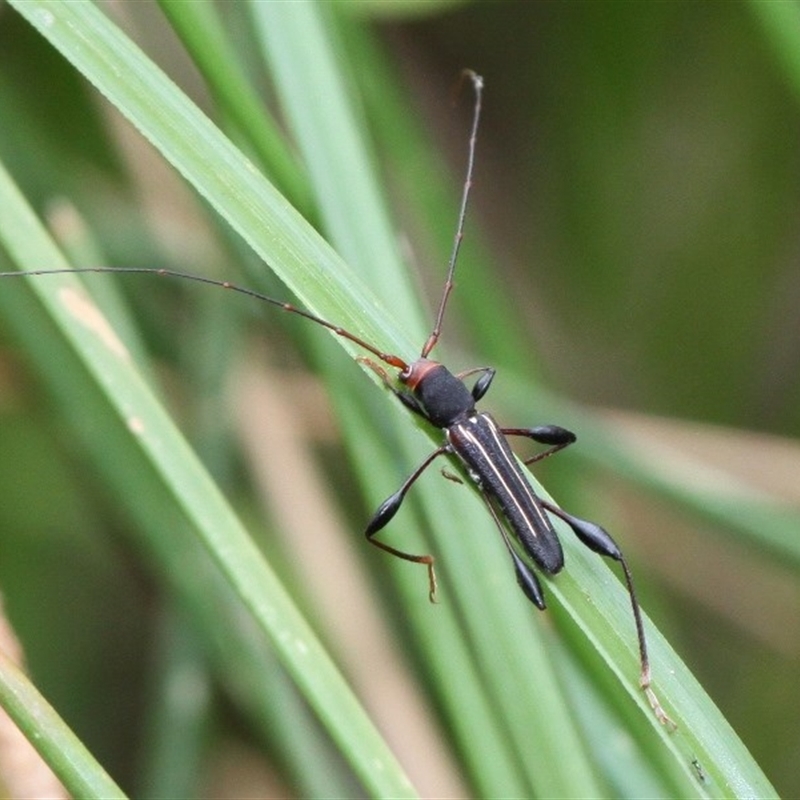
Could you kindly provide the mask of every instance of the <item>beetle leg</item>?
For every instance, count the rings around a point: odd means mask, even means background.
[[[435,602],[436,585],[437,587],[434,565],[434,558],[431,554],[418,555],[407,553],[374,538],[377,533],[385,527],[398,511],[407,492],[414,483],[435,458],[450,451],[450,445],[443,445],[434,451],[415,469],[398,490],[389,497],[381,504],[366,528],[365,533],[367,540],[377,547],[395,556],[411,562],[425,564],[428,570],[429,586],[429,598],[431,602]]]
[[[485,395],[489,388],[496,372],[495,368],[489,367],[476,367],[460,372],[454,376],[463,381],[464,378],[472,374],[481,373],[481,377],[476,382],[471,390],[472,398],[476,403]]]
[[[542,505],[549,511],[564,521],[573,531],[582,543],[598,554],[620,562],[631,604],[638,640],[640,660],[640,685],[659,721],[673,730],[677,727],[664,710],[651,687],[651,674],[644,627],[640,608],[634,587],[631,571],[620,549],[608,532],[598,524],[574,516],[542,498]]]
[[[547,449],[522,462],[527,465],[540,461],[577,441],[575,434],[568,430],[556,425],[543,425],[530,428],[501,428],[501,432],[507,436],[524,436],[544,445],[551,445]]]
[[[525,562],[515,550],[510,540],[506,529],[489,499],[482,494],[485,503],[500,532],[507,549],[512,559],[518,584],[528,599],[541,610],[547,608],[542,587],[531,566]]]
[[[414,395],[409,391],[398,388],[384,368],[369,358],[364,356],[358,356],[356,361],[370,368],[382,381],[388,390],[392,392],[408,409],[427,420],[428,418],[426,414]]]

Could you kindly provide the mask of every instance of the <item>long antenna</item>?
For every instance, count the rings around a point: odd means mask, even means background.
[[[98,273],[123,274],[150,274],[164,277],[188,280],[228,290],[274,306],[284,311],[295,314],[312,321],[330,330],[335,334],[354,343],[369,352],[388,365],[403,370],[409,366],[398,356],[384,352],[351,332],[312,313],[287,302],[270,297],[260,292],[225,281],[169,269],[140,267],[80,267],[70,268],[0,272],[0,278],[27,276],[36,276],[66,274]]]
[[[83,267],[75,268],[33,270],[9,272],[0,272],[0,278],[39,275],[94,273],[135,274],[150,274],[193,281],[230,290],[269,304],[317,323],[364,349],[388,365],[403,370],[409,366],[399,356],[383,352],[354,334],[339,326],[289,303],[275,299],[253,290],[224,281],[168,269],[137,267]],[[462,72],[462,79],[467,78],[472,82],[475,98],[468,150],[466,177],[463,187],[455,237],[449,261],[447,276],[439,304],[434,327],[421,352],[421,358],[426,358],[439,340],[444,316],[448,300],[454,285],[453,277],[464,231],[467,209],[472,186],[476,145],[482,102],[483,78],[472,70],[466,69]]]
[[[456,263],[464,233],[464,228],[470,192],[473,182],[474,161],[478,129],[482,102],[483,78],[472,70],[466,69],[462,73],[462,78],[469,78],[472,82],[475,95],[475,101],[472,124],[470,134],[466,177],[462,192],[461,203],[453,246],[449,262],[447,276],[437,313],[434,327],[421,352],[421,358],[426,358],[435,346],[440,337],[443,320],[448,299],[454,285],[453,279]]]

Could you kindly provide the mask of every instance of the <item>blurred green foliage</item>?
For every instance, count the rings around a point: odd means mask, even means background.
[[[466,246],[491,252],[491,273],[473,281],[461,274],[447,339],[513,373],[545,375],[548,385],[576,401],[795,437],[800,423],[798,216],[799,207],[797,81],[764,14],[752,4],[586,2],[568,3],[451,3],[417,16],[418,3],[393,4],[394,17],[342,19],[339,36],[364,91],[368,125],[379,130],[381,95],[395,91],[360,46],[385,49],[446,162],[420,168],[401,159],[405,141],[379,156],[379,171],[389,195],[397,194],[397,229],[409,236],[420,275],[434,299],[454,224],[458,182],[463,160],[463,117],[444,101],[464,65],[480,71],[488,83],[474,200]],[[129,654],[150,647],[163,615],[157,590],[121,532],[128,522],[107,505],[100,478],[76,455],[49,400],[36,394],[14,361],[2,401],[0,484],[7,499],[0,506],[0,577],[9,608],[37,678],[59,697],[65,715],[123,786],[143,784],[140,756],[150,746],[137,726],[155,677]],[[740,581],[727,604],[708,605],[706,595],[671,582],[666,564],[646,564],[646,544],[633,546],[646,604],[784,797],[800,793],[794,754],[799,733],[798,565],[760,555],[758,539],[739,546],[714,516],[702,528],[702,513],[669,510],[651,489],[626,520],[625,542],[638,527],[653,527],[676,541],[665,562],[701,561],[713,595],[717,570]],[[111,265],[215,267],[229,243],[212,227],[193,240],[198,215],[187,222],[185,198],[157,195],[141,202],[146,175],[129,175],[130,162],[149,169],[106,133],[110,122],[80,78],[10,8],[0,6],[0,119],[0,157],[40,211],[63,195],[85,216]],[[224,406],[214,379],[196,365],[195,382],[169,374],[175,403],[233,494],[242,495],[244,515],[256,517],[242,456],[232,446],[213,448]],[[146,342],[171,370],[199,343],[191,310],[196,297],[174,311],[174,287],[146,287],[132,303],[147,309]],[[214,105],[157,8],[124,2],[121,9],[138,40],[201,104]],[[588,517],[627,501],[619,482],[567,457],[547,467],[547,478]],[[453,173],[452,216],[430,219],[404,200],[409,192],[432,193],[446,167]],[[247,725],[225,702],[209,716],[236,741],[249,741]],[[252,44],[244,15],[231,13],[225,22],[247,61]],[[524,346],[494,336],[509,323],[523,326]],[[189,340],[177,355],[163,342],[176,328]],[[534,405],[519,425],[545,422]],[[758,595],[752,619],[736,609]],[[271,96],[269,82],[255,69],[255,83]],[[215,344],[230,341],[223,318]],[[792,16],[780,28],[792,40]],[[800,48],[800,18],[793,33]]]

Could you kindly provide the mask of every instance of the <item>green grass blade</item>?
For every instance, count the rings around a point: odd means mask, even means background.
[[[309,162],[326,226],[337,245],[384,296],[396,298],[394,312],[417,305],[407,299],[395,242],[380,189],[375,185],[369,147],[358,113],[353,111],[354,88],[335,57],[330,28],[312,6],[281,6],[257,4],[254,9],[266,42],[266,52],[276,74],[281,97]],[[535,774],[509,743],[505,723],[492,708],[489,694],[482,705],[473,701],[484,696],[481,673],[469,668],[464,658],[459,619],[453,615],[453,604],[446,609],[437,609],[437,619],[432,621],[424,606],[418,620],[418,637],[428,643],[426,658],[446,671],[448,662],[461,664],[459,685],[441,685],[438,690],[451,710],[449,725],[459,731],[460,745],[467,752],[477,746],[504,756],[484,759],[476,753],[470,768],[482,792],[526,793],[537,780],[543,794],[596,790],[588,771],[579,769],[580,743],[563,728],[557,740],[561,746],[572,745],[568,780],[550,779],[546,769]],[[378,463],[387,463],[385,486],[391,481],[394,459],[376,443],[387,439],[386,425],[371,431],[364,424],[371,414],[355,414],[360,423],[353,425],[351,447],[361,455],[365,478],[374,479]],[[403,606],[419,608],[419,579],[412,576]],[[541,671],[537,685],[544,693],[553,686]],[[339,408],[351,408],[359,399],[350,397],[339,402]],[[425,324],[416,322],[419,342],[425,336]],[[302,102],[313,93],[319,102]],[[335,382],[335,393],[340,396],[344,393]],[[474,730],[481,730],[480,740],[476,742]],[[319,85],[319,76],[325,76],[324,85]],[[408,463],[419,456],[409,454]],[[380,498],[370,497],[371,504]]]
[[[253,8],[287,113],[308,162],[327,230],[340,251],[376,285],[376,291],[395,300],[392,306],[394,315],[417,306],[404,295],[403,271],[382,191],[375,183],[376,170],[364,126],[357,109],[355,86],[338,58],[334,30],[322,10],[307,4],[254,4]],[[454,633],[440,637],[454,643],[460,629],[472,627],[475,668],[471,684],[464,670],[458,690],[442,684],[438,690],[453,710],[450,725],[462,729],[463,741],[474,736],[476,720],[464,716],[465,695],[486,694],[494,714],[482,717],[478,726],[486,740],[501,743],[505,751],[515,757],[514,767],[505,769],[503,792],[516,793],[532,790],[543,796],[599,793],[586,753],[571,720],[571,714],[543,648],[533,649],[529,640],[520,648],[512,627],[507,627],[505,637],[486,636],[516,614],[524,629],[528,628],[512,583],[508,595],[514,596],[508,607],[496,606],[494,619],[485,611],[486,597],[470,601],[480,576],[475,574],[476,565],[486,566],[485,553],[460,558],[466,568],[455,572],[454,582],[461,582],[462,620],[450,614],[447,621]],[[457,543],[463,506],[455,497],[456,507],[429,499],[425,511],[438,548],[440,539]],[[472,767],[483,792],[499,790],[494,765],[481,758]],[[426,659],[462,664],[455,649],[449,653],[439,645],[430,653],[431,640],[423,629],[418,635],[429,643]],[[546,733],[532,726],[527,707],[544,711],[552,726]],[[529,671],[538,675],[528,704],[520,704],[520,689]],[[426,335],[426,325],[416,321],[419,316],[406,313],[420,343]],[[499,549],[490,541],[488,552],[501,571],[508,569]],[[377,454],[373,445],[367,468],[371,473],[380,460],[390,463],[387,453]],[[353,430],[353,448],[370,435],[363,423]],[[419,603],[419,581],[412,584],[404,605]],[[444,570],[451,574],[449,553],[443,549]],[[538,759],[527,759],[528,749],[538,750]],[[490,676],[503,674],[502,687]],[[421,457],[411,450],[408,464]],[[420,619],[420,627],[430,627],[429,619]],[[485,604],[476,617],[473,606]],[[383,432],[377,430],[371,435],[380,438]],[[306,102],[313,95],[319,102]],[[482,620],[472,626],[469,619]]]
[[[256,638],[243,654],[254,664],[260,635],[267,633],[292,675],[350,761],[365,786],[378,795],[411,793],[407,780],[318,641],[221,496],[132,365],[116,337],[70,275],[57,279],[33,282],[30,291],[34,300],[9,291],[3,293],[6,315],[11,315],[10,302],[29,324],[40,303],[50,320],[29,329],[36,340],[29,345],[41,350],[53,325],[59,329],[56,355],[43,353],[67,415],[83,426],[86,437],[98,443],[97,456],[114,479],[120,492],[127,492],[138,513],[151,515],[150,536],[146,544],[173,577],[180,580],[187,591],[201,591],[218,599],[212,606],[231,613],[231,588],[241,609],[251,616],[254,628],[244,639]],[[56,269],[64,263],[4,172],[0,184],[0,229],[6,251],[21,265],[45,263]],[[225,576],[228,585],[217,587],[207,565],[191,550],[198,536],[215,567]],[[88,385],[97,388],[89,395],[83,374],[87,369],[92,376]],[[242,628],[230,618],[226,625],[232,633]],[[147,496],[145,505],[136,500]]]
[[[22,671],[21,671],[0,651],[0,704],[36,748],[63,784],[72,797],[110,799],[127,797],[92,756]]]
[[[774,795],[774,791],[741,742],[679,659],[655,632],[650,634],[655,676],[664,678],[663,700],[680,710],[679,731],[672,736],[656,731],[672,751],[672,763],[661,772],[676,792],[697,791],[699,795],[719,796],[733,790],[745,796]],[[645,713],[644,719],[653,722],[636,681],[636,655],[627,596],[616,581],[610,581],[607,570],[598,566],[597,558],[576,543],[570,531],[564,529],[563,536],[572,573],[569,579],[561,575],[552,587],[582,631]],[[464,578],[463,595],[467,598],[484,576],[474,566],[490,564],[492,556],[488,552],[470,551],[473,540],[460,534],[477,512],[464,512],[461,523],[448,530],[448,521],[459,519],[459,507],[443,506],[440,495],[431,505],[432,528],[443,534],[437,545],[445,569]],[[487,665],[485,672],[488,676],[501,676],[515,688],[515,698],[519,703],[523,691],[508,671],[508,653],[514,650],[501,650],[506,657],[506,669]],[[469,620],[481,619],[485,598],[481,596],[481,603],[465,604],[467,610],[461,623],[469,628]],[[521,394],[519,408],[530,407],[536,396],[535,387],[527,385]],[[403,143],[411,140],[399,118],[386,128],[397,130]],[[711,764],[702,784],[698,779],[694,762]],[[514,601],[509,596],[509,605],[497,616],[508,621],[514,618]],[[537,662],[526,652],[522,661],[534,674],[540,674],[530,666]],[[478,653],[492,652],[492,644],[485,640]],[[631,727],[640,739],[646,736],[645,729]],[[517,631],[525,629],[525,621],[519,617]],[[563,751],[555,757],[567,757]]]
[[[273,120],[266,114],[263,105],[248,79],[235,49],[227,38],[219,16],[211,3],[186,3],[179,0],[159,0],[159,6],[188,50],[195,64],[201,71],[221,111],[256,154],[262,166],[298,210],[307,217],[311,210],[310,191],[303,173]]]
[[[339,252],[380,297],[392,299],[392,317],[402,323],[403,330],[421,338],[427,326],[422,320],[397,248],[396,237],[387,214],[375,158],[363,118],[357,112],[353,86],[335,58],[335,42],[331,41],[332,26],[325,23],[324,8],[306,4],[274,4],[252,3],[251,9],[291,125],[308,167],[325,228]],[[305,43],[304,57],[297,57],[299,43]]]
[[[559,686],[542,642],[538,648],[530,629],[529,609],[524,606],[513,584],[491,597],[474,591],[490,571],[507,576],[508,566],[494,540],[462,536],[463,531],[483,510],[458,496],[447,504],[440,493],[419,485],[416,490],[422,501],[442,565],[441,570],[452,582],[461,614],[452,623],[466,629],[470,637],[479,678],[477,686],[461,686],[461,692],[485,692],[502,711],[500,719],[484,719],[480,727],[486,736],[492,731],[506,742],[507,751],[516,754],[520,780],[538,794],[592,794],[600,791],[587,755],[575,730],[568,698]],[[372,217],[382,209],[379,199],[349,182],[345,195],[332,189],[346,180],[343,176],[368,173],[360,146],[347,147],[347,124],[339,124],[333,131],[326,120],[346,118],[346,111],[332,106],[333,98],[353,95],[332,84],[343,71],[330,54],[336,50],[323,36],[321,20],[313,18],[311,6],[258,6],[283,96],[291,103],[289,113],[310,160],[315,158],[318,190],[324,210],[328,196],[335,212],[326,217],[332,235],[355,263],[377,267],[367,245],[360,250],[353,243],[352,221],[343,232],[344,221]],[[534,725],[532,709],[550,722],[547,729]],[[425,655],[433,662],[447,659],[439,647]],[[297,101],[316,92],[325,100],[317,104]],[[456,697],[451,685],[439,688],[444,697]],[[307,68],[309,48],[318,62],[313,70]],[[326,75],[326,84],[321,91],[314,78],[319,75]],[[464,715],[456,712],[450,724],[457,728]],[[373,451],[369,464],[372,471],[377,459]],[[479,778],[482,786],[489,782],[486,774]],[[364,436],[363,423],[354,434]],[[465,705],[453,699],[454,708]],[[481,763],[474,767],[480,776]]]
[[[89,3],[32,2],[13,4],[39,27],[144,133],[275,270],[311,308],[408,357],[419,350],[394,321],[401,316],[415,333],[421,329],[413,305],[407,309],[405,296],[393,315],[386,315],[324,243],[194,108]],[[433,478],[418,491],[424,525],[432,530],[452,617],[430,623],[430,609],[419,610],[419,580],[413,580],[413,596],[402,608],[420,616],[420,628],[447,625],[450,639],[459,625],[465,630],[471,659],[467,672],[478,677],[460,685],[460,655],[429,638],[427,658],[453,686],[439,686],[453,719],[459,715],[459,692],[486,691],[481,723],[492,726],[493,742],[506,744],[516,781],[550,763],[553,769],[537,786],[542,794],[567,793],[569,786],[598,787],[599,779],[581,774],[592,757],[577,747],[567,704],[574,689],[559,693],[553,674],[558,670],[558,654],[539,663],[530,630],[532,614],[509,579],[508,567],[479,502],[454,490],[432,489]],[[651,633],[656,688],[681,728],[672,736],[656,726],[636,684],[636,657],[627,600],[619,585],[564,531],[569,570],[547,587],[558,601],[551,613],[573,650],[578,653],[596,691],[625,723],[617,722],[661,785],[682,796],[771,796],[774,792],[735,736],[665,643]],[[292,28],[280,43],[278,74],[299,115],[309,111],[297,100],[303,93],[337,79],[337,70],[322,72],[324,60],[314,59],[314,71],[292,73],[288,68],[308,44],[307,34],[324,37],[324,26],[317,20],[298,22],[311,6],[285,3],[278,11]],[[348,238],[347,226],[360,225],[377,206],[367,208],[369,192],[353,192],[353,205],[327,217],[332,235],[355,267],[397,264],[392,247]],[[337,165],[336,137],[347,123],[337,115],[349,102],[337,92],[325,110],[339,126],[321,137],[334,147],[334,157],[320,158],[312,170],[324,205],[329,201],[335,213],[336,193],[350,188],[347,179],[328,167]],[[395,300],[395,283],[374,283],[388,306]],[[308,125],[297,125],[309,153],[318,145]],[[491,786],[490,773],[470,764],[477,786]],[[391,240],[390,229],[377,217],[364,226]],[[30,261],[50,255],[29,253],[20,262],[26,266],[54,266],[53,262]],[[234,583],[246,596],[256,575],[249,573]],[[227,561],[225,552],[214,552],[218,561],[233,570],[245,565]],[[558,724],[549,704],[551,679],[558,708]],[[478,520],[487,530],[486,536],[467,536]],[[632,717],[625,709],[631,706],[619,687],[642,709]],[[347,427],[363,436],[365,428],[355,418]],[[136,460],[122,478],[133,482],[133,466],[148,470]],[[462,726],[462,752],[467,750],[468,725]],[[376,454],[392,464],[392,455],[375,448]],[[212,549],[224,544],[203,533]],[[347,142],[350,151],[359,149],[358,138]],[[364,467],[362,471],[378,473],[379,467]],[[352,164],[352,152],[341,163]],[[480,758],[478,746],[469,755]]]
[[[127,117],[312,311],[337,321],[370,341],[396,343],[396,349],[409,349],[403,335],[395,329],[338,256],[254,166],[142,52],[88,0],[67,3],[37,0],[11,4],[30,22]]]
[[[786,78],[797,96],[800,97],[800,10],[794,3],[764,3],[752,0],[748,4],[752,13],[763,29],[765,39],[772,48]]]
[[[316,640],[246,535],[198,466],[195,459],[125,359],[120,359],[113,338],[102,340],[108,332],[100,320],[92,331],[75,318],[85,311],[94,320],[94,312],[72,283],[58,281],[37,282],[33,289],[60,327],[84,350],[83,354],[99,388],[96,409],[88,416],[94,426],[106,425],[105,437],[130,454],[117,480],[135,495],[139,473],[155,481],[144,495],[162,492],[175,496],[172,508],[163,507],[164,519],[181,517],[180,529],[189,526],[203,541],[213,559],[263,631],[269,632],[290,671],[350,759],[358,776],[377,793],[409,793],[409,785]],[[152,68],[90,4],[57,4],[51,11],[25,3],[23,10],[38,19],[53,34],[67,33],[65,47],[87,54],[81,44],[104,42],[106,59],[94,52],[92,63],[103,62],[102,77],[123,75]],[[9,185],[4,183],[3,232],[10,236],[25,231],[26,235],[5,245],[23,265],[61,266],[58,255],[47,247],[44,237]],[[176,107],[165,108],[165,94],[179,96],[172,87],[149,98],[144,105],[163,122],[176,116],[191,116],[197,112],[181,98]],[[214,182],[211,173],[221,174],[189,147],[182,149],[160,128],[184,169],[202,169],[206,181]],[[221,144],[223,159],[235,157],[240,171],[254,173],[229,145]],[[195,125],[208,128],[205,135],[225,141],[208,123],[194,120]],[[285,201],[277,202],[277,212],[294,216]],[[158,76],[148,74],[150,93],[158,84]],[[166,544],[152,541],[164,558]],[[114,64],[115,54],[134,61]],[[300,240],[312,237],[306,226]],[[74,418],[81,416],[78,408],[72,408]],[[149,119],[146,112],[137,106],[137,112]],[[70,37],[78,29],[77,43]],[[243,202],[240,192],[230,193]],[[74,404],[81,403],[73,391]],[[71,390],[62,387],[65,398]]]

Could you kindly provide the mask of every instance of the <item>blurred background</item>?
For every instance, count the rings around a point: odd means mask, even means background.
[[[361,53],[350,52],[365,95],[365,114],[377,130],[381,93],[402,92],[434,145],[436,171],[403,160],[402,141],[377,156],[414,272],[433,308],[454,227],[464,162],[469,93],[456,91],[462,67],[481,72],[487,83],[474,192],[464,249],[484,250],[490,269],[484,282],[471,286],[465,261],[446,330],[449,345],[504,369],[540,380],[554,399],[546,419],[532,403],[523,418],[513,399],[507,424],[574,423],[588,408],[594,416],[583,460],[559,456],[540,471],[558,498],[579,494],[602,511],[614,507],[615,534],[634,563],[645,605],[784,797],[800,795],[797,760],[800,749],[800,530],[787,526],[800,508],[800,268],[800,77],[783,33],[800,22],[793,4],[580,2],[572,3],[331,3],[343,31],[356,28],[383,56],[397,83],[390,89]],[[0,580],[31,664],[43,680],[71,682],[62,699],[87,736],[102,740],[111,718],[127,719],[145,690],[148,665],[135,656],[153,634],[153,577],[112,536],[114,555],[58,540],[41,495],[59,496],[76,521],[106,512],[75,494],[63,441],[55,460],[50,448],[59,422],[33,423],[47,403],[20,408],[31,390],[5,337],[0,355],[0,449],[16,457],[0,462],[0,485],[14,489],[0,510],[1,533]],[[110,264],[215,265],[221,253],[177,185],[47,45],[10,9],[0,5],[0,153],[35,206],[60,218],[55,202],[66,196],[89,223]],[[155,3],[122,2],[103,5],[188,94],[209,105],[201,82]],[[165,382],[191,428],[215,412],[201,396],[202,374],[189,384],[165,367]],[[426,220],[408,199],[443,171],[451,174],[452,214]],[[117,771],[134,783],[140,735],[122,729],[101,744]],[[158,287],[138,299],[154,314],[152,342],[176,321],[157,317],[176,289]],[[245,52],[249,46],[245,16],[220,3],[229,33]],[[506,324],[520,327],[526,347],[506,348],[496,333]],[[184,347],[225,350],[229,342],[196,333]],[[595,426],[629,456],[592,447]],[[241,466],[238,455],[219,465],[235,485]],[[26,591],[33,570],[50,575],[35,596]],[[592,488],[570,489],[570,473],[578,469]],[[333,461],[336,442],[317,444]],[[323,411],[314,433],[330,431]],[[568,420],[549,417],[568,406]],[[240,757],[239,768],[261,770]],[[503,395],[501,373],[492,392]]]

